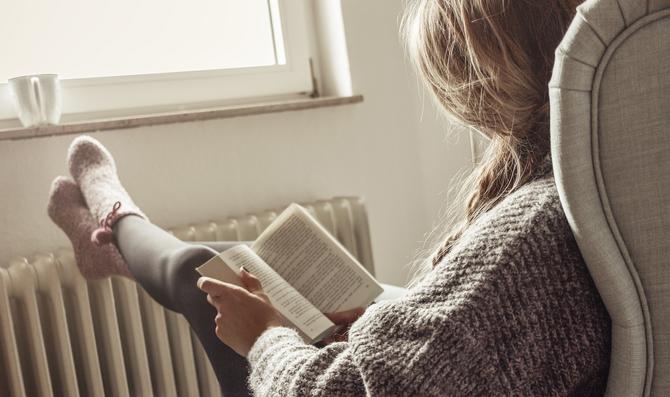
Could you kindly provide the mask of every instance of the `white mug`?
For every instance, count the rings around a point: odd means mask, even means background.
[[[18,116],[23,126],[28,127],[58,123],[61,115],[61,89],[57,74],[41,74],[39,75],[33,75],[16,77],[9,80],[9,84],[14,100],[15,108]]]

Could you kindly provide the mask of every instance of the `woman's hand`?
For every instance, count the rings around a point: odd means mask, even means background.
[[[321,341],[325,345],[335,342],[348,341],[348,332],[351,324],[357,320],[364,312],[366,308],[356,308],[347,311],[325,314],[334,324],[344,326],[339,331],[326,338]]]
[[[282,320],[280,315],[270,302],[263,290],[260,281],[244,269],[241,270],[240,277],[245,288],[206,277],[201,277],[198,281],[198,287],[207,294],[207,301],[215,307],[218,313],[215,318],[217,337],[236,352],[245,357],[259,336],[269,328],[282,325]]]

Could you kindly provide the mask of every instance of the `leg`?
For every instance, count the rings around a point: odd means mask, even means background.
[[[200,245],[208,247],[214,250],[219,253],[224,251],[237,245],[243,244],[250,245],[253,243],[249,241],[207,241],[205,242],[201,241],[189,242],[195,245]]]
[[[94,246],[110,250],[109,245],[115,237],[120,252],[118,261],[106,261],[94,275],[99,278],[122,273],[134,276],[139,284],[161,304],[184,315],[203,345],[213,367],[222,390],[229,396],[248,395],[246,380],[248,372],[246,360],[218,340],[215,333],[214,318],[217,312],[207,303],[206,296],[195,286],[198,275],[194,268],[216,255],[216,251],[204,246],[187,244],[148,222],[146,217],[129,196],[118,177],[114,160],[108,150],[92,137],[81,136],[75,139],[68,150],[68,167],[92,216],[87,219],[81,218],[87,229],[91,225],[101,225],[91,235],[87,243],[78,232],[74,249],[80,246],[82,254],[87,249],[95,250]],[[126,269],[118,269],[117,263],[121,262]]]
[[[75,139],[68,150],[68,167],[92,215],[91,219],[80,219],[88,226],[99,223],[100,227],[92,233],[87,243],[81,238],[76,239],[83,247],[94,249],[93,241],[98,248],[109,250],[109,245],[115,237],[120,252],[117,256],[125,268],[125,274],[134,276],[140,284],[161,304],[184,315],[208,354],[223,392],[229,396],[248,395],[246,380],[248,371],[246,361],[216,338],[214,320],[216,312],[206,301],[206,296],[195,287],[198,274],[193,269],[215,255],[216,251],[207,247],[184,243],[147,221],[146,217],[130,197],[119,180],[114,160],[108,150],[92,137],[81,136]],[[95,275],[101,277],[124,273],[106,260]]]
[[[225,396],[242,396],[249,395],[246,383],[248,372],[247,360],[238,355],[216,337],[214,321],[216,311],[206,300],[206,295],[195,286],[199,275],[194,269],[216,255],[217,251],[205,246],[186,243],[178,239],[156,226],[137,216],[125,216],[114,225],[114,234],[120,251],[137,281],[154,299],[167,308],[183,314],[201,342],[211,362],[222,390]]]

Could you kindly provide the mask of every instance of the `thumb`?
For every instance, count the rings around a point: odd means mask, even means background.
[[[206,293],[214,297],[218,297],[222,295],[226,291],[226,287],[221,281],[208,277],[203,276],[198,279],[197,283],[197,287]]]
[[[243,267],[241,267],[240,276],[242,282],[245,288],[250,292],[254,294],[256,293],[263,292],[263,289],[260,281]]]

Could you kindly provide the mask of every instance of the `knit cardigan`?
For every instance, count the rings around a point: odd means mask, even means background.
[[[604,394],[609,364],[610,338],[610,320],[579,251],[561,207],[552,175],[548,173],[518,189],[473,223],[438,265],[402,298],[373,304],[351,327],[348,342],[339,342],[320,348],[304,343],[295,331],[282,327],[270,328],[258,338],[248,355],[251,371],[248,384],[256,396],[595,396]]]

